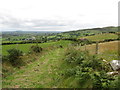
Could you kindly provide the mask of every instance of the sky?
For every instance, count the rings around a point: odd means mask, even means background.
[[[11,30],[15,30],[41,31],[66,31],[82,29],[93,28],[111,26],[118,26],[118,4],[119,0],[0,0],[0,31],[2,31],[7,30],[7,31]]]

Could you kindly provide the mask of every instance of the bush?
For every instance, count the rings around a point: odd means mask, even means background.
[[[70,77],[74,77],[77,82],[79,82],[79,86],[82,86],[79,88],[92,88],[90,87],[95,88],[109,88],[110,84],[111,81],[112,83],[113,77],[107,75],[107,71],[108,72],[106,68],[107,64],[103,63],[102,59],[100,59],[95,55],[89,55],[89,53],[84,51],[76,50],[78,49],[71,47],[73,48],[68,48],[66,53],[65,56],[64,60],[67,62],[69,68],[66,69],[64,75],[69,78]]]
[[[21,58],[19,57],[23,55],[23,52],[17,49],[13,48],[14,49],[9,49],[8,51],[8,55],[5,59],[9,58],[8,59],[8,61],[14,66],[19,65],[21,62]]]
[[[83,51],[77,50],[73,47],[70,48],[68,48],[66,53],[65,56],[65,60],[69,63],[74,63],[79,64],[88,57],[86,55],[89,53],[87,51]]]
[[[31,47],[31,52],[40,53],[42,50],[42,48],[37,45],[36,46],[34,45],[32,46]]]

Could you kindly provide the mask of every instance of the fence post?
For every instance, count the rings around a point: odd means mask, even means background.
[[[98,48],[99,50],[98,45],[98,40],[96,43],[96,49],[95,54],[98,54]]]

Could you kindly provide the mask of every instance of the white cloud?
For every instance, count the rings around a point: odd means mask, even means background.
[[[108,26],[117,26],[118,20],[118,2],[119,0],[78,0],[0,0],[0,26],[1,30],[6,29],[14,29],[19,30],[17,29],[28,30],[63,30],[61,31],[69,30],[73,30],[85,28],[101,27]]]

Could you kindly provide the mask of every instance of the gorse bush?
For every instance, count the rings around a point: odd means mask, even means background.
[[[72,48],[68,48],[66,52],[64,60],[66,61],[69,67],[69,68],[65,70],[65,74],[64,72],[65,77],[74,77],[77,81],[81,89],[82,88],[109,88],[110,84],[112,81],[113,80],[112,77],[111,77],[106,74],[108,72],[107,70],[109,69],[106,69],[107,64],[103,63],[102,59],[100,59],[95,55],[88,55],[90,54],[86,51],[81,51],[73,47]]]
[[[65,56],[65,60],[69,63],[74,63],[79,64],[84,60],[87,58],[86,55],[88,52],[86,51],[84,52],[79,50],[75,50],[77,49],[73,47],[69,48],[68,48],[66,53]]]
[[[13,48],[14,49],[9,49],[8,52],[8,56],[4,58],[7,59],[8,57],[8,61],[14,66],[19,65],[21,61],[20,55],[21,57],[23,54],[23,52],[17,49]]]
[[[42,48],[37,45],[33,45],[34,46],[31,46],[30,50],[32,51],[30,52],[40,53],[42,50]]]

